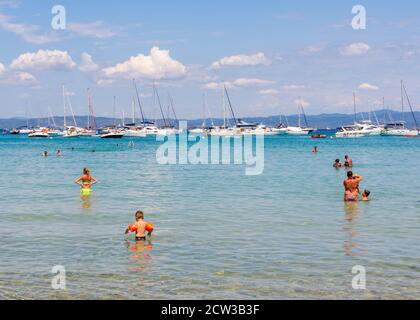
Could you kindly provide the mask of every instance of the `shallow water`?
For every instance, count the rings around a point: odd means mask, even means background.
[[[108,141],[92,138],[73,140],[30,140],[25,137],[0,136],[1,185],[0,190],[0,228],[2,236],[0,247],[0,299],[326,299],[420,298],[420,256],[418,245],[420,238],[419,155],[420,139],[374,137],[350,140],[325,139],[315,141],[306,137],[267,137],[265,141],[265,170],[261,176],[246,176],[244,166],[186,165],[158,166],[155,156],[159,143],[150,138],[135,140],[134,148],[129,147],[130,140]],[[349,153],[356,163],[355,171],[365,177],[362,187],[372,190],[372,202],[344,205],[342,183],[346,171],[332,169],[332,161]],[[152,221],[156,228],[151,244],[138,244],[125,240],[123,233],[138,208],[145,211],[147,220]],[[72,183],[86,165],[100,181],[89,201],[81,200],[77,186]],[[66,267],[67,291],[58,291],[51,289],[52,269],[56,264]],[[366,267],[366,291],[352,290],[352,268],[357,265]],[[53,151],[59,148],[63,151],[64,157],[56,158]],[[320,148],[320,154],[310,153],[315,143]],[[52,154],[47,159],[41,155],[46,149]]]

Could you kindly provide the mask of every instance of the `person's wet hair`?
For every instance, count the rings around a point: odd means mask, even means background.
[[[347,177],[349,178],[353,177],[353,172],[352,171],[348,171],[347,173]]]
[[[136,212],[135,217],[137,219],[144,219],[144,214],[143,212],[139,210],[139,211]]]
[[[339,163],[340,161],[340,159],[336,159],[335,162],[335,163]]]
[[[83,174],[88,175],[90,174],[90,172],[88,168],[84,168],[83,170]]]
[[[364,192],[364,196],[369,197],[371,193],[369,190],[365,190]]]

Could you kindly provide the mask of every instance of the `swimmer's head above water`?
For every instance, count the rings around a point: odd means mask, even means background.
[[[144,213],[140,210],[135,213],[135,217],[136,221],[143,220],[144,220]]]
[[[369,190],[364,190],[363,194],[362,195],[363,199],[361,200],[365,201],[369,201],[369,197],[371,193]]]

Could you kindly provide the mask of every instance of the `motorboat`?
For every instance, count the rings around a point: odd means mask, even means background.
[[[29,134],[28,135],[29,138],[48,138],[50,137],[48,128],[40,128],[35,130]]]
[[[78,131],[76,127],[67,127],[62,136],[64,137],[62,138],[77,138],[81,136],[81,135]]]
[[[406,128],[404,122],[396,122],[392,123],[389,123],[385,125],[381,133],[382,136],[416,136],[420,135],[418,130],[410,129]]]

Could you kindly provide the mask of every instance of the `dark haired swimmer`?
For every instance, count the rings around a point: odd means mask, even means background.
[[[362,176],[356,175],[351,171],[350,171],[348,172],[347,173],[347,178],[343,183],[345,190],[344,200],[347,201],[357,201],[358,195],[360,194],[359,185],[363,178]]]
[[[362,201],[366,202],[370,201],[369,197],[371,193],[369,190],[365,190],[362,194]]]
[[[345,157],[345,167],[348,168],[352,168],[353,166],[353,161],[347,154]]]
[[[342,168],[343,166],[341,162],[340,163],[340,159],[336,159],[333,165],[333,167],[339,169],[337,168]]]
[[[88,168],[84,168],[83,171],[83,175],[74,181],[74,182],[80,186],[81,186],[81,194],[84,196],[89,196],[92,192],[92,185],[98,184],[97,183],[97,179],[91,176]]]

